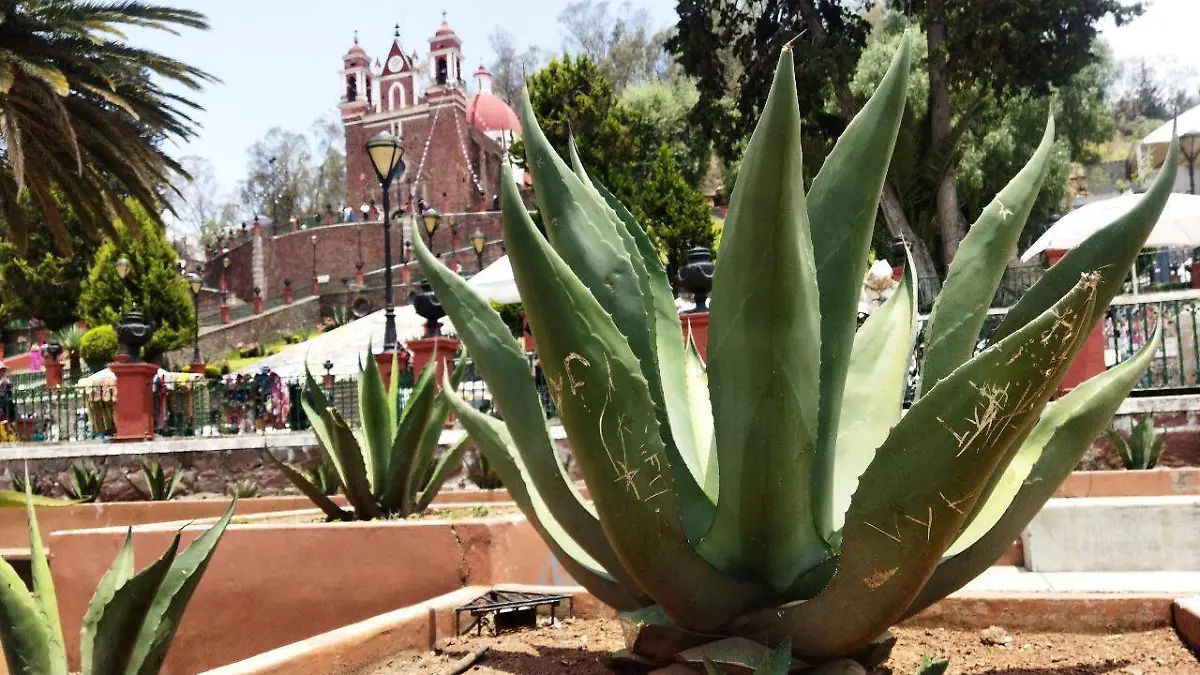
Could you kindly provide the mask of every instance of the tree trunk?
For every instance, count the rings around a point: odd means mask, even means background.
[[[931,151],[935,153],[951,134],[951,115],[949,86],[945,70],[946,54],[943,47],[945,26],[939,21],[933,20],[928,23],[927,32],[930,110],[931,122]],[[966,232],[966,224],[962,216],[957,197],[957,181],[956,168],[952,161],[939,179],[936,191],[936,204],[937,216],[942,243],[942,263],[945,268],[949,267]],[[939,7],[931,7],[930,14],[935,18],[940,12],[940,2]]]
[[[885,184],[880,203],[880,207],[887,227],[893,237],[903,239],[908,245],[912,256],[916,274],[918,279],[939,279],[935,262],[924,242],[920,238],[911,227],[904,213],[902,205],[898,196],[890,185]]]

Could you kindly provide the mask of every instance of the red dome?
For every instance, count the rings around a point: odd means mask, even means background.
[[[489,93],[477,93],[469,100],[466,111],[467,121],[483,132],[492,132],[497,131],[520,132],[520,124],[519,119],[513,109],[497,96]]]

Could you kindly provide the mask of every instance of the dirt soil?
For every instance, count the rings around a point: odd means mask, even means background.
[[[950,658],[949,675],[1200,675],[1200,663],[1170,628],[1146,632],[1106,635],[1019,633],[900,628],[894,630],[899,641],[889,661],[872,671],[872,675],[913,675],[924,653]],[[455,638],[445,642],[438,653],[402,653],[379,665],[360,671],[354,675],[435,675],[446,672],[451,664],[485,644],[491,648],[480,662],[465,672],[473,675],[610,675],[616,672],[608,666],[608,654],[624,646],[618,622],[610,619],[568,619],[556,627],[492,636]],[[1005,644],[984,644],[986,636],[990,642],[1009,642]]]

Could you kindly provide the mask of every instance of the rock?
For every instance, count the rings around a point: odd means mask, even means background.
[[[991,626],[980,631],[980,639],[983,644],[993,646],[1005,646],[1011,643],[1013,639],[1011,635],[1001,627],[997,626]]]
[[[708,643],[719,638],[689,632],[675,625],[661,610],[657,605],[632,612],[620,613],[618,618],[621,625],[627,649],[632,653],[652,663],[663,664],[670,664],[676,654],[690,648]]]
[[[867,671],[865,667],[856,661],[849,659],[840,659],[816,666],[809,670],[803,671],[803,675],[866,675]]]
[[[647,675],[696,675],[696,671],[689,667],[681,664],[673,664],[666,667],[653,670]]]

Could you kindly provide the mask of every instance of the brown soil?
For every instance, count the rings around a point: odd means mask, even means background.
[[[872,675],[912,675],[924,653],[951,659],[948,675],[1200,675],[1200,661],[1182,644],[1172,629],[1112,635],[1013,633],[1007,645],[984,645],[980,631],[896,628],[898,643],[888,663],[872,671]],[[354,675],[385,675],[436,674],[445,672],[451,664],[481,646],[491,646],[481,662],[465,672],[476,675],[612,675],[615,671],[609,667],[609,654],[624,647],[618,622],[607,619],[567,619],[559,626],[493,636],[464,637],[447,640],[437,653],[404,653]]]

